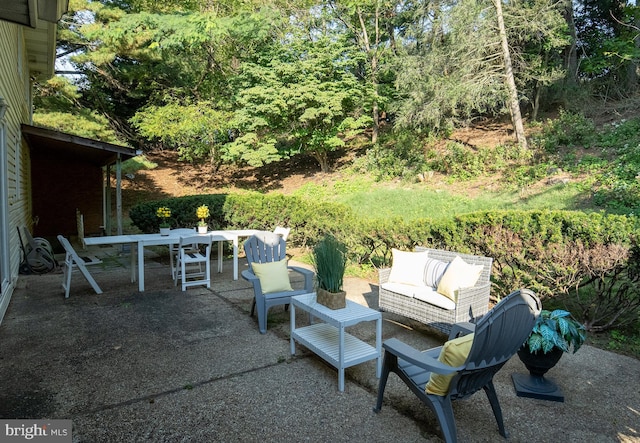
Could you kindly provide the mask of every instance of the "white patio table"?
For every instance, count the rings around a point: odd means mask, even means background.
[[[96,237],[87,237],[83,239],[86,246],[99,245],[128,244],[132,244],[132,283],[136,280],[134,251],[137,251],[137,278],[140,293],[144,291],[144,246],[164,245],[168,246],[178,244],[181,235],[185,235],[186,232],[194,232],[191,230],[180,229],[170,230],[170,235],[160,235],[159,233],[149,234],[142,234],[120,235]],[[233,242],[233,254],[234,280],[238,280],[238,251],[239,237],[249,237],[261,231],[250,229],[244,230],[233,230],[211,231],[204,235],[212,235],[212,240],[217,242],[229,241]],[[222,248],[218,247],[218,272],[222,272]]]

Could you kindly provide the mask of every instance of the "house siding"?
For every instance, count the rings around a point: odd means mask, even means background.
[[[21,256],[21,247],[16,227],[31,229],[30,174],[30,155],[21,135],[21,123],[30,123],[31,119],[30,105],[31,97],[31,88],[25,52],[22,26],[0,20],[0,95],[9,106],[3,121],[5,154],[6,164],[2,165],[4,169],[7,200],[0,203],[5,205],[8,226],[4,226],[4,221],[0,220],[8,242],[7,251],[0,258],[3,262],[8,261],[8,281],[3,285],[0,297],[0,322],[1,322],[16,284]]]

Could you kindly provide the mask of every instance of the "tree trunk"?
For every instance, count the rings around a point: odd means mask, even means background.
[[[628,93],[632,93],[636,91],[638,87],[638,71],[639,65],[636,59],[627,62],[626,85],[626,89]],[[640,33],[636,32],[634,40],[635,46],[636,48],[640,49]],[[640,31],[640,17],[638,17],[633,24],[633,29]]]
[[[541,86],[538,81],[535,89],[535,93],[533,105],[531,119],[532,121],[536,121],[539,110],[539,105],[542,88],[542,84]]]
[[[564,67],[566,71],[565,80],[567,84],[575,84],[577,81],[577,73],[578,69],[577,64],[577,60],[576,45],[577,37],[574,19],[572,0],[565,0],[562,13],[567,25],[572,43],[563,50]]]
[[[326,173],[332,172],[331,171],[331,167],[330,169],[328,155],[326,151],[314,151],[313,150],[312,155],[316,160],[320,166],[321,172]]]
[[[501,5],[501,0],[494,0],[497,15],[500,39],[502,48],[505,73],[505,79],[509,96],[508,101],[517,142],[519,143],[522,148],[527,149],[528,147],[521,114],[518,97],[518,93],[513,72],[509,48]]]
[[[377,4],[375,14],[375,48],[372,49],[372,46],[369,38],[361,8],[359,6],[357,9],[358,18],[360,23],[362,34],[362,41],[366,54],[370,57],[371,79],[374,96],[372,103],[372,115],[373,123],[371,140],[372,144],[378,143],[377,142],[379,131],[379,125],[378,90],[377,76],[378,64],[378,57],[377,53],[380,36],[379,27],[379,4]]]

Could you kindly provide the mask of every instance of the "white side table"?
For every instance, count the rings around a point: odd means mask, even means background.
[[[297,341],[338,369],[338,391],[344,391],[344,369],[373,359],[377,359],[376,377],[380,378],[382,366],[381,340],[382,336],[382,317],[380,312],[351,301],[347,300],[345,308],[336,310],[330,309],[316,302],[316,293],[310,293],[292,297],[290,306],[291,330],[290,340],[291,354],[295,356],[295,341]],[[345,328],[363,321],[376,321],[376,347],[372,346],[345,332]],[[295,323],[295,308],[310,313],[312,324],[307,326],[296,328]],[[324,323],[313,323],[313,318],[321,319]]]

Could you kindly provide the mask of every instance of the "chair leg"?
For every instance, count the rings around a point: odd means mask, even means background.
[[[101,289],[95,280],[89,272],[86,267],[83,263],[77,263],[77,267],[82,274],[85,278],[90,284],[96,293],[97,294],[102,294],[103,291]]]
[[[397,367],[397,356],[394,355],[388,352],[385,352],[381,376],[379,382],[378,393],[376,405],[373,409],[374,412],[380,412],[382,406],[384,393],[389,373],[391,372],[392,368]]]
[[[265,334],[267,329],[267,310],[265,300],[261,299],[262,300],[257,300],[256,304],[259,327],[260,334]]]
[[[483,388],[488,398],[494,414],[499,430],[500,435],[504,437],[504,438],[508,438],[508,434],[504,426],[503,417],[501,409],[495,388],[491,379]]]
[[[65,264],[65,266],[63,278],[63,285],[62,285],[65,290],[65,298],[69,298],[71,279],[71,275],[72,271],[71,266],[67,261]]]
[[[182,260],[181,263],[181,270],[182,276],[181,274],[182,285],[181,287],[182,291],[186,291],[186,282],[187,278],[186,273],[186,265],[184,260]]]
[[[180,272],[181,265],[181,261],[179,257],[176,257],[175,269],[173,273],[174,285],[175,286],[177,287],[178,280],[181,278]]]
[[[205,264],[206,280],[206,287],[209,288],[211,287],[211,271],[210,260],[208,259]]]
[[[431,402],[432,407],[437,417],[437,419],[440,425],[445,442],[449,443],[453,443],[457,442],[457,433],[451,398],[448,396],[441,397],[433,395],[429,397],[437,397],[437,400]]]

